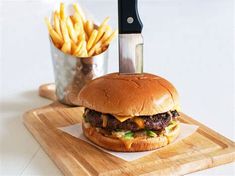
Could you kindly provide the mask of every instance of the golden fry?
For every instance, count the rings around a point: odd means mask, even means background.
[[[81,52],[81,57],[88,57],[87,51],[85,50],[83,50],[82,54]]]
[[[98,33],[97,37],[95,41],[95,43],[97,43],[103,35],[107,26],[108,20],[109,22],[110,17],[106,17],[99,27],[98,29]]]
[[[60,28],[60,24],[59,15],[57,11],[55,11],[54,14],[54,27],[56,32],[62,37],[62,34]]]
[[[85,39],[88,43],[89,38],[87,33],[85,33]]]
[[[107,24],[111,17],[106,17],[97,30],[94,24],[91,20],[87,20],[82,10],[78,4],[73,4],[75,11],[73,15],[66,17],[65,10],[65,3],[60,3],[59,11],[55,11],[53,14],[53,27],[47,17],[45,20],[50,36],[55,46],[60,49],[65,53],[72,54],[79,57],[86,57],[101,53],[107,49],[109,44],[113,40],[117,33],[117,30],[112,33],[111,27]]]
[[[83,11],[78,4],[79,3],[74,3],[73,6],[76,12],[81,18],[82,22],[85,23],[86,19],[84,14]]]
[[[68,31],[66,24],[64,20],[61,20],[61,24],[60,22],[61,26],[61,29],[63,37],[65,42],[70,42],[70,39]]]
[[[102,44],[100,40],[98,43],[97,43],[89,50],[88,55],[89,57],[93,55],[95,52],[97,48],[101,47],[101,43]]]
[[[110,36],[112,33],[111,27],[108,25],[107,26],[104,34],[100,40],[103,42],[107,40]]]
[[[66,21],[67,27],[69,34],[70,38],[76,43],[77,43],[77,34],[74,29],[73,26],[73,24],[69,16]]]
[[[103,46],[106,46],[110,44],[110,42],[114,39],[117,34],[117,30],[115,30],[109,37],[105,42],[104,40]]]
[[[49,32],[52,39],[54,43],[58,48],[62,46],[63,44],[63,39],[52,29],[50,29]]]
[[[82,21],[78,14],[75,12],[74,16],[73,14],[73,19],[75,22],[75,27],[74,27],[76,32],[80,35],[80,34],[84,32],[84,26]]]
[[[83,42],[85,41],[83,41],[78,44],[80,45],[78,45],[73,53],[75,56],[80,56],[78,55],[83,45]]]
[[[65,7],[64,3],[61,2],[60,5],[60,16],[61,20],[65,20]]]
[[[95,29],[96,30],[93,30],[88,41],[87,48],[88,52],[90,50],[93,45],[98,33],[99,32]]]
[[[87,57],[88,56],[86,48],[86,44],[85,40],[82,44],[82,47],[79,53],[80,56],[83,57]]]
[[[78,24],[80,23],[76,23],[74,26],[74,30],[75,30],[77,36],[81,34],[83,32],[82,27]]]
[[[101,53],[102,52],[102,48],[100,47],[96,49],[95,54],[97,55]]]
[[[62,47],[61,50],[65,53],[70,54],[71,52],[71,43],[69,42],[65,42]]]
[[[85,27],[87,35],[90,36],[91,36],[91,34],[94,28],[94,25],[92,21],[88,20],[87,21]]]
[[[83,25],[82,19],[81,18],[77,12],[75,12],[72,17],[72,20],[76,23],[80,23],[78,24]]]
[[[110,19],[110,17],[106,17],[99,27],[100,28],[101,28],[107,24]]]
[[[85,41],[86,41],[86,36],[84,32],[82,32],[78,37],[78,42]]]
[[[74,53],[77,47],[76,42],[75,44],[72,40],[71,42],[71,54],[75,54]]]
[[[54,30],[51,25],[48,19],[49,18],[45,18],[45,22],[48,28],[49,33],[55,45],[60,47],[61,45],[62,47],[63,41],[63,40],[61,36],[55,31]]]
[[[98,33],[94,43],[97,43],[101,38],[104,34],[105,30],[105,28],[108,26],[103,26],[102,28],[98,28]]]

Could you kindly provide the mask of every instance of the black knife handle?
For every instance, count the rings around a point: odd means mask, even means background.
[[[119,30],[119,34],[137,33],[141,33],[143,26],[139,16],[137,5],[138,4],[138,0],[118,0],[118,12]]]

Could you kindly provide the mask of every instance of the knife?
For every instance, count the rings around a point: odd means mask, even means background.
[[[142,73],[143,71],[143,37],[141,34],[143,26],[138,13],[138,9],[137,7],[138,1],[136,0],[118,0],[118,14],[119,36],[119,73]]]

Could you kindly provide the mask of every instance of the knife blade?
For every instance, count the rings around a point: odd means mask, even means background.
[[[141,33],[142,31],[143,26],[139,16],[137,5],[138,4],[138,0],[118,0],[118,5],[119,37],[119,73],[142,73],[143,71],[143,37]]]

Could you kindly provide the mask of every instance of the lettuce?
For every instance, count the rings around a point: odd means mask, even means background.
[[[165,128],[166,133],[169,133],[171,130],[172,132],[172,130],[177,124],[177,122],[175,121],[171,121],[169,125]]]
[[[128,140],[129,139],[133,139],[134,133],[130,131],[128,132],[126,132],[123,138]]]
[[[146,134],[150,137],[156,137],[158,135],[156,133],[150,130],[146,130]]]

